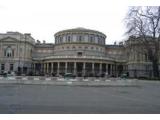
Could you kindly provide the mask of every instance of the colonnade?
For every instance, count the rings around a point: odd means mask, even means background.
[[[60,74],[71,73],[77,76],[78,75],[79,75],[83,76],[88,75],[88,76],[92,74],[93,75],[100,75],[106,73],[108,73],[108,75],[112,75],[116,76],[117,72],[117,66],[114,64],[103,63],[93,62],[48,62],[44,63],[35,63],[33,64],[33,68],[34,72],[41,72],[45,74],[53,74],[58,75]]]

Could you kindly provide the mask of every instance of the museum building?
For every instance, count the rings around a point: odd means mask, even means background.
[[[123,43],[111,45],[106,45],[106,35],[99,31],[82,28],[74,28],[76,29],[71,29],[60,31],[55,34],[55,43],[46,43],[44,40],[42,44],[39,40],[35,41],[35,40],[31,35],[27,33],[23,34],[18,32],[8,32],[4,34],[0,34],[0,73],[3,73],[5,71],[9,72],[13,71],[17,73],[17,72],[21,72],[25,74],[33,73],[35,75],[45,74],[54,75],[62,75],[66,73],[71,73],[77,76],[93,76],[100,75],[106,73],[111,76],[120,76],[123,72],[128,72],[131,77],[134,77],[135,70],[142,70],[143,72],[136,73],[136,75],[147,75],[146,69],[150,70],[151,63],[146,60],[148,56],[140,55],[141,58],[137,58],[135,51],[130,51],[130,47],[129,40],[127,40],[126,44]]]

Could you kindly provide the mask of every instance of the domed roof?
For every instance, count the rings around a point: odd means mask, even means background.
[[[60,34],[71,33],[69,32],[74,33],[74,32],[77,33],[83,33],[96,34],[100,34],[104,36],[105,37],[107,36],[103,33],[95,30],[87,29],[82,27],[78,27],[78,28],[69,29],[60,31],[55,34],[55,36],[59,35]]]

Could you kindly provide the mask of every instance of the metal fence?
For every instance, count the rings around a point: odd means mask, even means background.
[[[109,70],[104,69],[100,70],[101,69],[93,69],[95,70],[89,69],[77,69],[76,72],[72,69],[73,70],[67,70],[67,72],[64,68],[59,69],[59,73],[57,69],[52,70],[44,71],[44,69],[38,69],[28,68],[20,69],[20,68],[16,71],[14,71],[16,75],[20,75],[37,76],[59,76],[59,75],[63,76],[67,73],[73,74],[73,76],[84,77],[106,77],[104,76],[111,77],[122,77],[139,78],[153,78],[154,76],[154,74],[152,70],[135,70],[137,69],[131,70],[113,70],[107,69]],[[159,73],[160,75],[160,70]],[[2,72],[1,74],[3,74]]]

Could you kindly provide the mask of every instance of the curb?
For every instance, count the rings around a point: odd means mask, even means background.
[[[48,80],[41,80],[37,79],[33,80],[25,80],[27,79],[19,80],[14,80],[16,79],[8,80],[0,80],[0,84],[15,84],[20,85],[18,84],[25,85],[48,85],[63,86],[98,86],[96,87],[101,86],[138,86],[137,83],[137,81],[135,80],[128,81],[124,80],[108,81],[75,81],[71,80],[65,81],[58,81],[52,80],[48,78]]]

